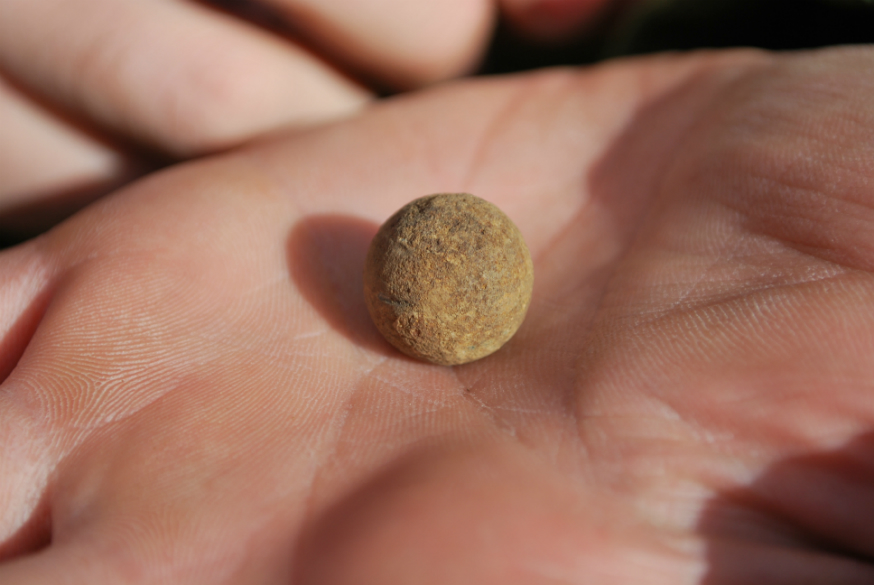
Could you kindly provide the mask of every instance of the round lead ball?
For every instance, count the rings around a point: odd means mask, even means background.
[[[530,303],[533,284],[533,263],[520,231],[502,211],[492,204],[470,194],[454,193],[431,195],[412,201],[389,218],[381,227],[371,243],[365,264],[364,289],[367,306],[377,328],[394,347],[412,357],[443,365],[458,365],[476,360],[495,352],[513,336],[523,321]]]

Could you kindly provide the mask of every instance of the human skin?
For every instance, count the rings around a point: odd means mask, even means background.
[[[374,89],[395,91],[419,88],[469,72],[481,60],[498,12],[502,10],[518,30],[550,42],[581,30],[612,0],[204,0],[5,0],[0,6],[0,137],[0,236],[20,241],[50,227],[86,204],[163,165],[227,149],[267,133],[305,127],[354,114],[372,101]]]
[[[392,89],[416,88],[467,72],[474,67],[489,36],[494,9],[491,0],[452,0],[440,2],[400,0],[268,0],[259,3],[233,0],[195,2],[188,0],[6,0],[0,6],[0,154],[0,230],[20,236],[32,235],[99,196],[163,164],[229,148],[278,129],[300,128],[353,114],[371,101],[373,84]],[[243,19],[256,10],[270,15]]]
[[[860,584],[874,581],[874,460],[872,454],[874,352],[874,159],[873,50],[861,48],[784,55],[744,52],[667,56],[505,78],[460,82],[383,103],[355,118],[169,169],[103,199],[36,240],[0,253],[0,445],[0,582],[7,585],[46,583],[363,584],[437,583]],[[509,345],[484,360],[453,369],[416,362],[388,347],[369,321],[359,287],[366,245],[379,223],[406,202],[425,193],[474,192],[502,208],[521,228],[535,260],[535,291],[527,319]]]

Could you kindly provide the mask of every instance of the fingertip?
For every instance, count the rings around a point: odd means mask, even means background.
[[[459,76],[469,72],[475,67],[483,55],[495,21],[495,10],[490,2],[462,0],[450,0],[440,4],[441,11],[436,11],[430,21],[431,25],[408,31],[406,43],[408,50],[395,53],[407,61],[399,64],[399,86],[404,87],[416,87]]]
[[[293,24],[294,30],[319,50],[356,73],[396,89],[414,88],[465,73],[473,68],[482,56],[493,25],[495,10],[490,0],[446,0],[439,2],[384,0],[339,0],[327,3],[314,0],[267,0],[285,14],[287,21]]]

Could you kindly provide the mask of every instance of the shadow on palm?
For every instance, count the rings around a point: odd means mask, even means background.
[[[288,240],[288,267],[294,283],[306,299],[332,328],[340,332],[355,345],[377,353],[396,356],[371,323],[362,293],[364,261],[369,245],[379,226],[352,216],[334,215],[307,216],[297,224]]]
[[[874,546],[870,529],[874,505],[874,434],[867,433],[838,448],[791,457],[773,464],[749,485],[726,491],[710,501],[701,514],[697,529],[709,542],[707,556],[708,569],[701,585],[728,585],[738,583],[796,583],[806,581],[817,583],[864,583],[870,580]]]

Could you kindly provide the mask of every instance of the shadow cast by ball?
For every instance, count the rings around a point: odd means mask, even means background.
[[[287,241],[287,260],[291,278],[306,300],[330,326],[358,346],[386,355],[399,355],[381,336],[372,322],[364,300],[363,289],[363,269],[368,248],[378,228],[377,224],[351,216],[327,214],[304,217],[294,226]]]

